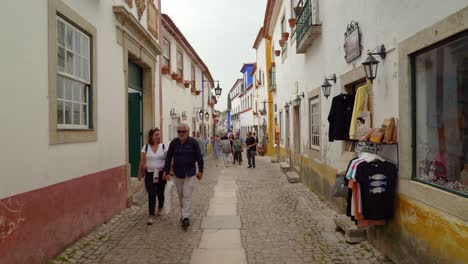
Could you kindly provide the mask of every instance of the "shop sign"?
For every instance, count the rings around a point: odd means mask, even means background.
[[[350,21],[352,22],[347,26],[347,29],[345,33],[344,32],[345,40],[344,48],[345,54],[345,58],[348,63],[352,61],[361,55],[361,42],[360,44],[361,39],[359,27],[358,22],[354,21]]]

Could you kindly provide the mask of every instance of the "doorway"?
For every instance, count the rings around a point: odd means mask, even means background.
[[[131,177],[137,177],[140,158],[140,151],[143,145],[143,93],[142,95],[143,87],[143,69],[134,63],[129,62],[128,65],[128,140],[129,162],[131,167],[130,174]]]
[[[300,131],[301,126],[300,121],[300,111],[299,106],[295,106],[293,109],[293,124],[294,132],[293,130],[294,136],[294,153],[300,153],[301,149],[300,148],[301,144]]]

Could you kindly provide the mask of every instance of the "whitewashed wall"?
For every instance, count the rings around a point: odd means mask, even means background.
[[[63,0],[66,4],[78,13],[97,29],[97,142],[49,145],[48,72],[48,0],[37,1],[8,1],[3,4],[0,13],[0,27],[2,34],[2,41],[3,58],[0,63],[0,70],[2,74],[2,94],[0,101],[2,130],[0,144],[2,146],[0,164],[2,171],[0,178],[0,198],[10,196],[119,166],[125,165],[125,103],[125,93],[123,67],[123,52],[116,40],[116,22],[112,9],[112,3],[126,5],[121,1],[83,1]],[[21,16],[23,23],[13,23]],[[141,21],[146,23],[146,13]]]
[[[180,117],[180,122],[188,124],[190,128],[190,135],[192,135],[193,127],[193,117],[196,121],[195,125],[198,132],[201,121],[198,117],[198,112],[195,112],[194,108],[197,107],[199,111],[202,107],[202,92],[199,96],[192,95],[190,87],[186,88],[181,84],[177,84],[170,75],[172,72],[176,72],[177,68],[177,62],[176,58],[177,54],[177,47],[183,52],[184,66],[183,72],[184,76],[183,80],[191,80],[191,72],[192,60],[188,55],[170,34],[164,29],[162,31],[163,36],[170,42],[171,50],[171,68],[168,75],[162,75],[162,82],[163,114],[164,121],[162,129],[163,129],[163,141],[166,142],[177,136],[169,129],[173,127],[174,122],[171,118],[170,111],[173,107],[175,109],[178,117]],[[211,92],[211,85],[205,83],[203,107],[205,112],[209,110],[208,102]],[[201,91],[203,87],[202,78],[202,72],[199,67],[195,66],[196,84],[196,89]],[[209,128],[209,123],[212,119],[211,114],[209,120],[204,122],[207,128],[207,132],[210,133]],[[182,120],[181,115],[185,111],[187,115],[187,120]],[[206,75],[204,80],[207,80]]]
[[[286,60],[282,62],[281,57],[275,57],[277,72],[277,92],[274,97],[279,111],[283,110],[285,102],[295,98],[294,84],[297,80],[299,93],[310,91],[320,87],[324,80],[324,76],[335,73],[337,77],[359,66],[366,58],[366,50],[374,48],[378,45],[384,44],[388,52],[385,60],[380,60],[378,76],[374,81],[373,93],[375,100],[373,104],[373,124],[379,126],[385,117],[398,116],[398,43],[436,22],[465,7],[468,3],[463,0],[456,0],[448,2],[434,0],[422,1],[413,1],[397,0],[393,1],[377,0],[368,0],[362,1],[358,4],[351,1],[331,1],[319,0],[319,7],[320,20],[322,24],[322,35],[314,41],[305,54],[296,54],[296,41],[288,41],[288,51]],[[333,86],[331,95],[328,100],[321,96],[321,150],[322,162],[332,165],[339,157],[343,146],[339,143],[328,143],[328,123],[327,118],[333,96],[341,92],[340,87],[344,85],[339,78]],[[353,20],[359,23],[362,36],[361,44],[363,47],[361,56],[349,64],[345,62],[343,48],[345,27]],[[281,37],[280,24],[282,15],[286,13],[286,20],[290,18],[290,2],[286,0],[276,9],[274,17],[278,14],[276,22],[273,26],[272,37],[275,49],[280,49],[278,41]],[[301,125],[301,146],[308,145],[309,138],[308,101],[303,99],[300,107]],[[290,119],[290,144],[293,144],[292,113]]]

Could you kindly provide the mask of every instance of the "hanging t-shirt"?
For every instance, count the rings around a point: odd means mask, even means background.
[[[354,107],[354,96],[345,94],[341,94],[332,98],[332,103],[328,117],[329,125],[329,141],[332,142],[335,140],[349,140],[349,135],[350,125]]]
[[[163,145],[165,144],[160,144],[155,153],[153,151],[150,144],[147,148],[147,154],[146,151],[146,145],[144,145],[141,151],[142,153],[146,153],[146,162],[145,166],[148,171],[162,170],[164,167],[165,160],[164,158],[167,151],[167,148]]]
[[[369,163],[361,163],[357,168],[355,179],[360,184],[360,188],[362,207],[362,213],[365,218],[375,220],[387,219],[393,217],[394,209],[394,202],[397,174],[397,168],[395,164],[387,161],[373,161]]]
[[[352,139],[356,139],[356,124],[358,116],[359,113],[364,110],[365,101],[367,92],[367,85],[364,85],[358,88],[356,93],[355,98],[352,115],[350,123],[349,132],[349,138]]]

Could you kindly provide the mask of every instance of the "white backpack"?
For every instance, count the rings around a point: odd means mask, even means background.
[[[225,139],[221,141],[221,151],[224,153],[231,153],[231,148],[230,141],[227,139]]]

